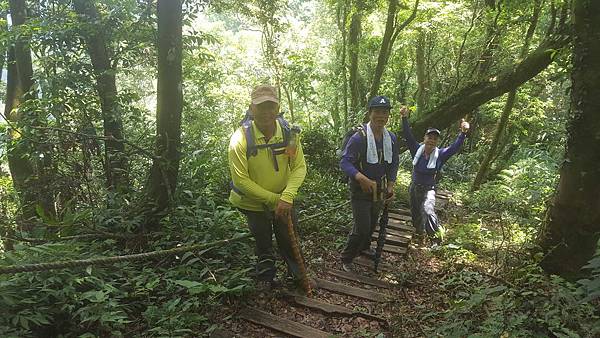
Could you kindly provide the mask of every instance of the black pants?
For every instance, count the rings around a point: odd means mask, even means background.
[[[294,258],[290,238],[287,227],[287,223],[275,217],[274,212],[259,211],[239,210],[246,216],[250,230],[254,237],[256,244],[255,253],[257,257],[256,270],[256,274],[257,280],[270,281],[276,276],[275,258],[273,253],[272,238],[274,231],[279,251],[288,268],[288,275],[291,275],[296,280],[300,279],[300,271],[298,262]],[[292,223],[297,225],[297,215],[294,209],[292,209]]]
[[[433,186],[424,186],[411,184],[409,188],[410,198],[410,204],[413,223],[417,234],[422,235],[425,231],[430,238],[442,239],[442,230],[435,212],[435,190]]]
[[[383,206],[383,201],[374,202],[371,200],[351,198],[351,201],[354,225],[348,237],[346,246],[341,255],[342,262],[349,263],[364,250],[370,248],[371,237],[378,223],[378,218]]]

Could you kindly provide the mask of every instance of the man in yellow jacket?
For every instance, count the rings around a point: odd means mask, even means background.
[[[261,287],[274,287],[276,271],[272,245],[272,235],[274,231],[280,253],[288,267],[288,273],[296,280],[300,280],[299,264],[293,256],[291,240],[287,230],[288,219],[291,215],[293,224],[297,224],[296,212],[293,207],[294,198],[306,175],[306,165],[299,139],[299,130],[292,127],[279,115],[279,102],[277,88],[267,85],[259,85],[251,92],[251,103],[248,117],[231,137],[228,153],[229,164],[232,180],[232,190],[229,198],[230,202],[246,216],[248,224],[256,242],[256,254],[258,258],[256,265],[257,280]]]

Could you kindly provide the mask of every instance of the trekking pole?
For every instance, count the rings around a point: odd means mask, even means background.
[[[288,232],[290,238],[292,250],[293,255],[299,266],[300,273],[301,277],[301,284],[307,296],[310,297],[312,294],[312,288],[309,281],[304,259],[300,251],[299,240],[296,232],[293,226],[292,218],[290,213],[288,216],[287,224]]]
[[[379,232],[377,242],[377,246],[375,251],[374,262],[374,271],[377,272],[378,266],[381,260],[382,253],[385,243],[388,219],[389,218],[388,213],[388,202],[384,199],[384,206],[382,214],[379,220]],[[382,191],[385,186],[387,190],[387,184],[386,180],[382,180]],[[386,192],[385,196],[389,197]]]
[[[374,271],[377,272],[379,263],[380,263],[382,254],[383,248],[385,244],[387,223],[388,223],[388,204],[385,202],[382,214],[379,221],[379,233],[377,241],[377,246],[375,251],[374,264]]]

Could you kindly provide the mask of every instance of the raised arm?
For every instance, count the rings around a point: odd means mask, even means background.
[[[462,119],[460,125],[461,131],[454,143],[448,147],[441,150],[440,158],[444,162],[448,160],[452,155],[456,154],[464,142],[465,138],[466,138],[466,134],[470,128],[469,123]]]
[[[400,109],[400,113],[402,117],[403,133],[404,138],[406,141],[407,146],[413,156],[415,156],[417,150],[419,145],[414,136],[410,127],[408,120],[408,109],[403,105]]]

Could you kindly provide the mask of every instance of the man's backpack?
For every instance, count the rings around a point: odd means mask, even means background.
[[[367,145],[366,138],[366,124],[361,124],[353,127],[346,132],[342,138],[341,147],[335,151],[339,159],[343,154],[350,139],[358,132],[361,136],[364,142],[364,151],[360,151],[359,158],[366,158],[366,143]]]
[[[367,139],[366,124],[360,124],[353,127],[345,133],[342,139],[341,147],[335,152],[340,160],[345,150],[350,139],[357,133],[361,135],[363,147],[359,153],[358,158],[358,165],[361,170],[364,167],[363,162],[366,162],[367,143]],[[351,182],[350,178],[344,172],[340,178],[342,182]]]
[[[283,132],[283,141],[278,143],[256,145],[255,140],[252,134],[252,123],[253,119],[250,111],[246,111],[245,116],[239,124],[242,126],[247,145],[246,154],[247,158],[257,155],[259,149],[269,148],[272,150],[274,157],[285,152],[285,148],[289,145],[293,133],[299,134],[301,130],[296,126],[291,126],[288,121],[284,119],[283,112],[278,115],[277,120]],[[274,161],[275,168],[278,172],[278,165],[276,161]]]
[[[299,127],[290,125],[283,117],[283,112],[278,115],[277,120],[282,130],[283,136],[283,141],[278,143],[257,145],[254,138],[252,126],[253,118],[251,112],[247,110],[244,117],[240,122],[240,125],[243,129],[244,136],[246,140],[247,149],[246,150],[246,157],[247,159],[258,154],[258,149],[270,148],[272,152],[273,164],[276,171],[279,171],[279,167],[276,156],[284,153],[294,135],[294,133],[299,134],[301,131]],[[244,193],[235,186],[231,180],[230,185],[231,189],[240,195],[244,196]]]

